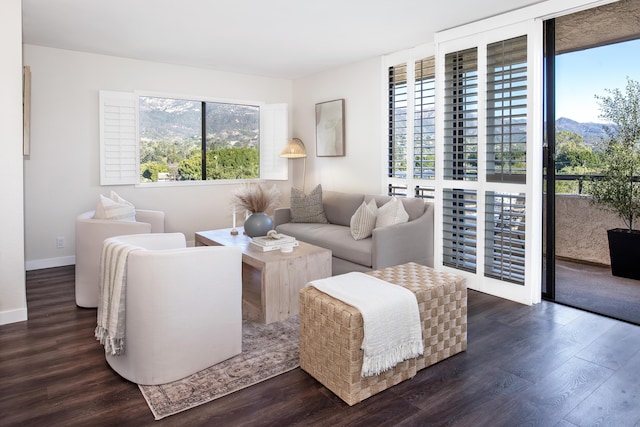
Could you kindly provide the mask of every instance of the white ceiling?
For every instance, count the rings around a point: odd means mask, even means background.
[[[431,42],[435,32],[540,2],[542,0],[461,0],[445,2],[441,0],[130,0],[23,0],[23,41],[28,44],[199,67],[278,78],[295,79],[335,67]]]

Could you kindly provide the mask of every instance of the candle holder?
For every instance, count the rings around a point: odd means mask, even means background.
[[[235,235],[234,236],[239,234],[237,229],[236,228],[236,213],[235,206],[232,211],[232,217],[233,215],[232,224],[232,229],[230,232],[231,235]]]

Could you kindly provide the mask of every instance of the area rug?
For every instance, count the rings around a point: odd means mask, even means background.
[[[299,366],[299,322],[297,316],[281,322],[266,325],[247,321],[243,322],[243,352],[239,355],[180,380],[171,383],[155,386],[139,386],[156,420],[172,415],[211,401],[294,369]]]

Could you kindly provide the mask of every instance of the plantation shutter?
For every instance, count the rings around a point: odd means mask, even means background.
[[[387,177],[403,178],[407,178],[407,131],[408,125],[407,110],[408,106],[407,91],[407,64],[400,64],[388,68],[388,86],[389,100],[388,121],[389,125],[388,140],[388,168]]]
[[[478,66],[477,47],[463,51],[450,53],[445,56],[445,103],[444,136],[445,140],[444,151],[444,178],[454,180],[477,180],[478,128]]]
[[[485,228],[485,276],[522,285],[525,277],[525,194],[512,194],[489,191],[486,193]]]
[[[542,83],[542,66],[536,61],[539,44],[530,42],[541,28],[539,21],[530,21],[462,35],[458,28],[443,32],[436,38],[449,37],[437,42],[437,67],[436,84],[442,89],[437,91],[437,125],[436,165],[436,223],[441,225],[435,228],[436,244],[442,249],[436,252],[436,263],[444,269],[465,276],[471,289],[529,304],[540,301],[540,244],[541,226],[539,222],[541,181],[535,179],[539,171],[533,170],[542,146],[542,104],[533,95]]]
[[[444,135],[444,161],[443,170],[444,178],[448,180],[477,181],[478,167],[478,60],[477,47],[467,50],[449,53],[445,56]],[[444,188],[442,205],[443,213],[443,265],[475,273],[477,266],[477,191],[452,188]]]
[[[260,178],[274,180],[288,180],[288,159],[280,157],[280,154],[288,142],[288,104],[268,104],[260,107]]]
[[[526,36],[489,44],[486,47],[486,128],[486,163],[484,168],[479,168],[479,106],[478,102],[482,86],[479,82],[478,65],[478,47],[450,53],[445,55],[444,135],[445,139],[443,172],[445,180],[470,182],[465,189],[444,187],[442,199],[442,242],[444,266],[474,273],[478,273],[478,226],[484,225],[484,276],[519,284],[524,283],[525,249],[525,194],[484,191],[484,214],[479,210],[478,197],[482,194],[483,182],[503,182],[524,183],[526,174],[527,102],[527,47]],[[485,169],[486,180],[479,180],[478,169]],[[484,224],[478,224],[478,214],[485,217]]]
[[[395,65],[387,66],[388,81],[387,85],[388,113],[387,147],[387,179],[385,183],[388,195],[433,199],[435,190],[434,184],[436,171],[435,161],[436,109],[435,92],[435,56],[431,54],[432,49],[419,49],[395,59],[389,57],[389,63]],[[406,58],[406,62],[397,62]]]
[[[413,174],[414,178],[431,180],[435,179],[435,58],[434,56],[416,61],[415,66],[414,116],[414,147],[413,154],[414,158],[413,167]]]
[[[446,189],[443,192],[443,265],[457,269],[475,273],[477,266],[477,194],[474,190]]]
[[[132,93],[105,91],[100,91],[99,95],[100,123],[100,185],[115,185],[136,184],[139,180],[138,153],[136,133],[136,117],[135,98]]]
[[[526,183],[527,123],[527,35],[492,43],[487,45],[486,138],[486,178],[488,182],[519,183]],[[510,193],[486,191],[485,226],[485,276],[522,285],[525,277],[525,217],[526,195],[522,193]]]
[[[495,182],[525,182],[526,175],[527,99],[527,36],[523,36],[512,39],[493,43],[487,46],[487,152],[487,180]]]

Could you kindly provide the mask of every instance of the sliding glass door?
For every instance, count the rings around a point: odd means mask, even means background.
[[[555,175],[555,20],[546,20],[544,26],[544,106],[545,118],[543,154],[543,210],[542,214],[543,220],[543,250],[542,297],[551,300],[555,298]]]

